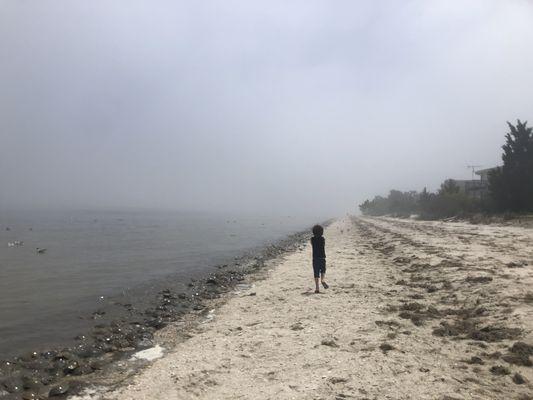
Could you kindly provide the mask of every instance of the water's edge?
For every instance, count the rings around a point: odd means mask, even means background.
[[[108,381],[111,372],[117,370],[124,369],[125,361],[138,351],[155,347],[157,334],[161,329],[184,320],[201,316],[206,309],[206,304],[233,290],[249,274],[254,274],[264,270],[265,264],[298,249],[309,237],[309,231],[303,231],[288,236],[271,244],[257,248],[234,259],[232,263],[217,266],[215,271],[197,279],[192,279],[184,291],[181,285],[175,285],[175,277],[170,276],[167,280],[157,283],[142,291],[132,292],[110,299],[89,317],[94,320],[94,327],[85,334],[76,337],[73,346],[20,355],[1,362],[0,367],[0,399],[59,398],[78,392],[89,384]]]

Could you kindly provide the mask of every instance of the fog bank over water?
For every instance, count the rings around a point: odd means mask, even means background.
[[[357,201],[389,189],[433,189],[446,177],[469,178],[468,164],[490,167],[499,163],[507,120],[533,120],[533,23],[533,2],[526,0],[429,1],[251,1],[45,0],[36,1],[2,0],[0,4],[0,162],[1,172],[0,208],[19,207],[119,208],[128,207],[280,214],[332,215],[356,210]]]

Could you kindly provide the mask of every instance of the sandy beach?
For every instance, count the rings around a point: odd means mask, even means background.
[[[265,271],[266,277],[242,286],[211,311],[163,356],[112,391],[96,393],[95,398],[119,400],[134,399],[504,399],[530,399],[533,394],[531,358],[533,349],[533,230],[516,227],[387,219],[345,217],[328,226],[325,233],[330,288],[317,295],[313,293],[310,245],[304,246]],[[166,327],[167,338],[178,334],[182,327]]]

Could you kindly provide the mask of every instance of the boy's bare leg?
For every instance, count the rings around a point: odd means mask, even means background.
[[[315,279],[316,290],[315,288],[315,293],[318,293],[319,291],[319,279],[317,276]]]
[[[321,276],[321,282],[325,289],[327,289],[329,287],[325,281],[325,273],[322,273]]]

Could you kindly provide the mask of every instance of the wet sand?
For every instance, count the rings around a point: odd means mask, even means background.
[[[325,229],[329,289],[318,295],[313,294],[309,244],[287,255],[267,272],[266,279],[256,281],[250,286],[243,285],[222,303],[215,304],[202,322],[191,326],[186,338],[176,341],[172,350],[114,390],[98,389],[92,398],[121,400],[132,399],[505,399],[530,399],[533,393],[533,230],[524,228],[386,219],[346,217]],[[167,342],[183,330],[179,327],[165,327]]]

